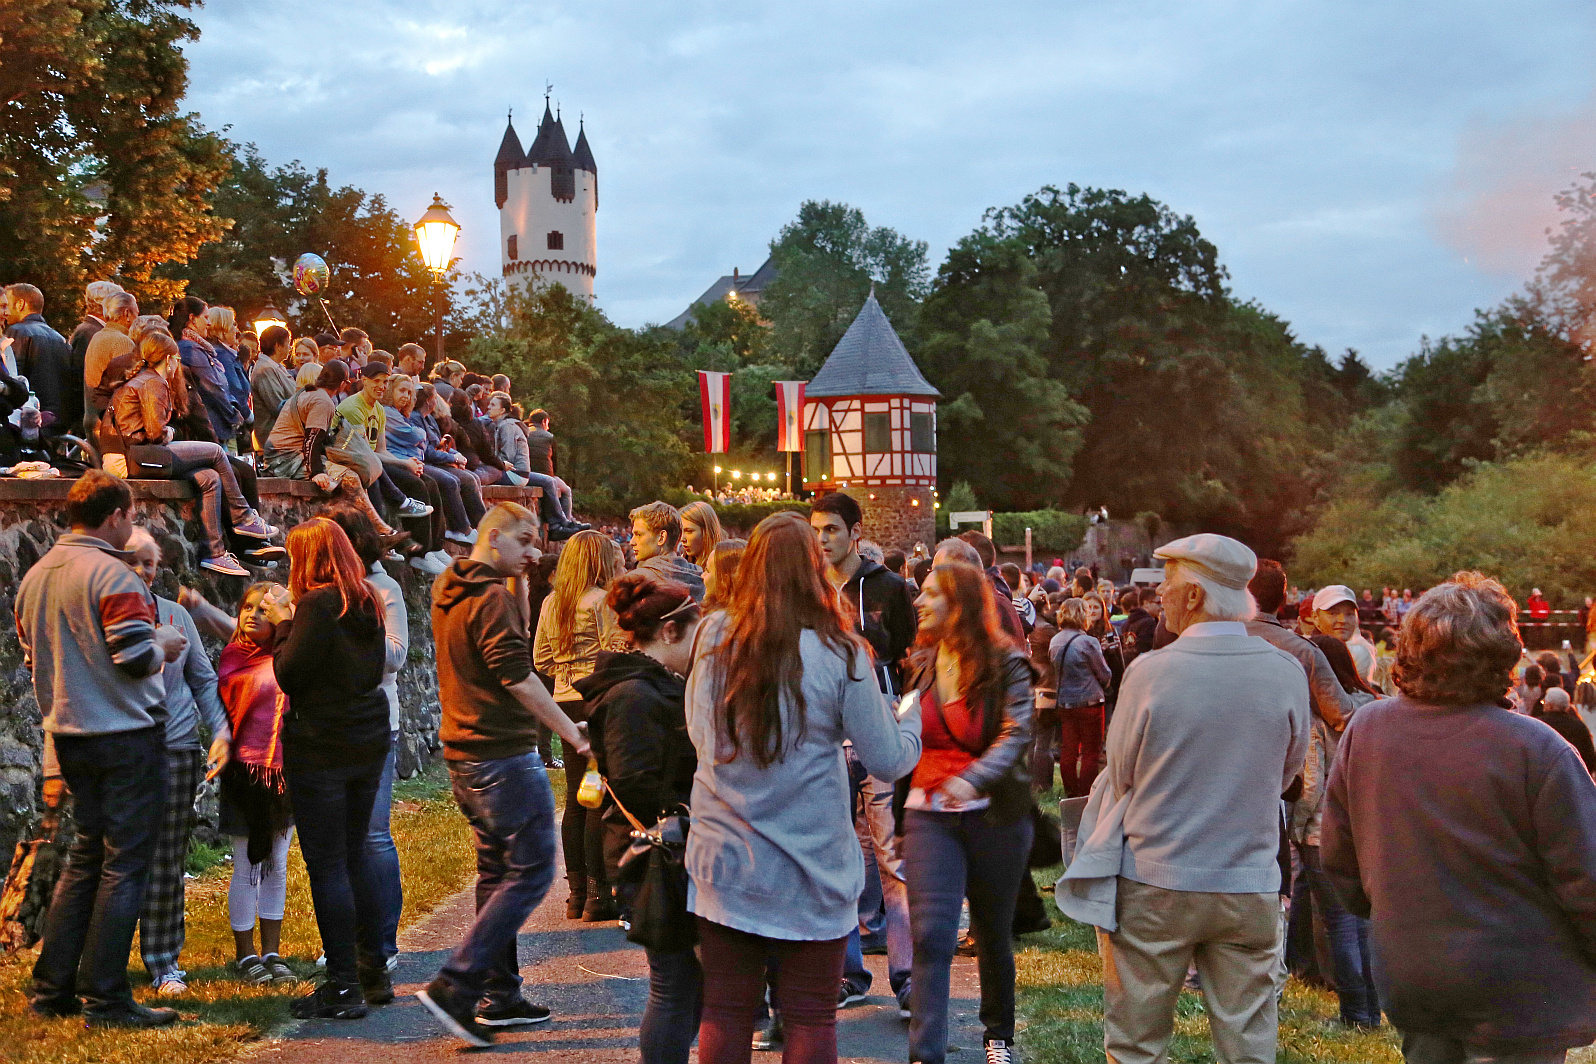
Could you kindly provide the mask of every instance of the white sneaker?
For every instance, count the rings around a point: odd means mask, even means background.
[[[449,567],[438,562],[429,554],[414,557],[410,559],[410,566],[431,576],[439,576]]]
[[[474,530],[468,533],[445,532],[445,538],[453,542],[468,546],[474,545],[476,538],[476,534]]]
[[[441,549],[425,554],[425,557],[436,562],[446,569],[451,565],[454,559],[452,555]]]

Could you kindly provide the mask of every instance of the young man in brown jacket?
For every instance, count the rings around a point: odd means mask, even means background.
[[[577,754],[588,755],[587,738],[558,707],[533,671],[528,628],[526,571],[537,559],[534,516],[519,504],[501,503],[484,515],[471,556],[456,560],[433,584],[432,622],[443,717],[440,732],[456,800],[473,827],[478,853],[477,918],[447,962],[417,998],[455,1035],[472,1046],[491,1045],[493,1027],[545,1022],[550,1011],[522,999],[516,944],[518,930],[547,893],[555,872],[555,818],[553,796],[537,747],[539,721],[547,725]]]

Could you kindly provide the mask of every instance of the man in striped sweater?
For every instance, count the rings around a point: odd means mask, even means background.
[[[182,653],[188,641],[175,627],[158,626],[155,597],[128,565],[123,551],[133,530],[133,499],[125,480],[91,469],[73,485],[65,507],[71,528],[23,577],[15,603],[17,630],[33,680],[45,732],[45,803],[53,812],[68,788],[73,796],[77,834],[51,904],[29,998],[35,1012],[52,1018],[85,1013],[88,1025],[150,1027],[175,1021],[173,1009],[148,1009],[133,1001],[126,973],[129,950],[143,900],[167,786],[163,667]]]

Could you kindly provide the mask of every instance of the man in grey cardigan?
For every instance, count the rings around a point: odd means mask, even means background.
[[[1269,1064],[1275,1060],[1278,1030],[1273,974],[1279,931],[1279,797],[1304,764],[1309,736],[1309,696],[1303,668],[1293,657],[1246,632],[1255,605],[1246,588],[1257,566],[1253,551],[1229,537],[1205,534],[1174,541],[1155,552],[1168,563],[1161,593],[1166,624],[1178,637],[1171,646],[1141,655],[1126,672],[1107,742],[1107,767],[1097,785],[1123,818],[1123,842],[1116,888],[1114,929],[1099,932],[1105,971],[1105,1049],[1115,1064],[1149,1064],[1166,1058],[1175,1004],[1190,961],[1199,969],[1217,1059],[1235,1064]]]

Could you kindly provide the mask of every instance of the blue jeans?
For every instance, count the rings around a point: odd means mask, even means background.
[[[665,952],[646,949],[650,975],[649,994],[639,1030],[641,1064],[687,1064],[691,1047],[698,1031],[702,1008],[702,971],[695,951]]]
[[[569,523],[573,520],[568,494],[562,498],[557,491],[555,478],[534,472],[519,475],[526,477],[529,485],[540,487],[544,490],[543,500],[544,507],[548,508],[557,519]],[[545,513],[546,520],[549,513]]]
[[[328,980],[347,985],[358,982],[358,961],[379,966],[382,962],[382,901],[378,881],[367,858],[366,844],[373,809],[385,763],[380,759],[361,764],[314,769],[296,769],[290,761],[285,767],[285,778],[308,875],[316,921],[326,955]]]
[[[396,773],[397,733],[393,733],[372,809],[365,842],[366,860],[371,873],[375,879],[381,904],[382,955],[384,960],[397,955],[397,931],[402,912],[403,892],[399,860],[390,825],[392,794]]]
[[[1344,1023],[1377,1026],[1381,1021],[1381,1010],[1372,974],[1368,941],[1368,921],[1353,915],[1340,903],[1320,863],[1319,847],[1304,844],[1298,847],[1314,905],[1322,916],[1334,968],[1334,981],[1340,1003],[1341,1018]]]
[[[521,987],[516,936],[528,917],[544,899],[553,880],[555,867],[554,800],[542,761],[535,750],[512,757],[492,760],[448,762],[454,796],[474,832],[477,851],[476,920],[439,972],[441,976],[469,998],[486,997],[492,1004],[515,1000]]]
[[[948,1012],[951,962],[955,952],[962,902],[969,897],[971,931],[976,941],[981,997],[979,1014],[986,1040],[1014,1038],[1014,969],[1012,924],[1021,875],[1026,875],[1033,831],[1029,816],[1007,825],[989,824],[986,811],[955,813],[906,810],[903,851],[914,945],[909,1060],[926,1064],[943,1064],[948,1040]]]
[[[88,736],[56,736],[55,746],[62,775],[72,795],[77,831],[47,914],[41,952],[32,972],[31,1001],[44,1005],[69,1004],[80,992],[89,1013],[126,1007],[133,1001],[126,973],[131,943],[142,905],[166,798],[167,764],[163,726],[158,725],[134,731]]]

